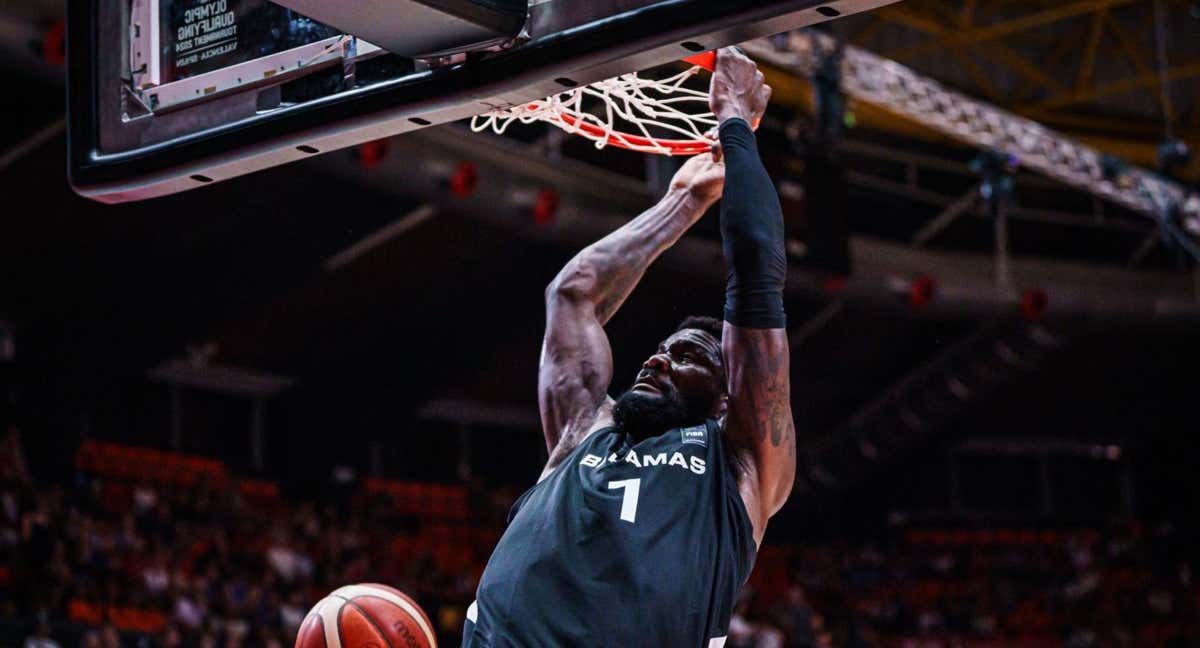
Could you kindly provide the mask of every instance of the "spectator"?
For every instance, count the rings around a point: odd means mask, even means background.
[[[798,584],[792,584],[788,589],[782,604],[776,611],[774,616],[778,625],[788,636],[787,648],[814,648],[816,639],[813,629],[813,611],[805,597],[803,587]]]
[[[60,648],[59,644],[50,636],[50,625],[43,620],[37,626],[34,633],[24,641],[24,648]]]
[[[286,602],[281,605],[280,610],[280,621],[283,632],[288,636],[294,636],[298,631],[303,621],[307,611],[301,590],[297,589],[293,589],[289,594]]]
[[[192,630],[198,629],[203,623],[207,612],[200,602],[205,598],[205,588],[203,579],[197,579],[197,585],[193,591],[180,593],[175,600],[173,619],[185,627]]]
[[[80,648],[102,648],[103,644],[100,631],[92,630],[87,632],[81,637]]]

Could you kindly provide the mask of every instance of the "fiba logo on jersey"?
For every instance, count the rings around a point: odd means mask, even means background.
[[[682,444],[694,444],[706,447],[707,445],[706,429],[704,425],[695,426],[681,429]]]

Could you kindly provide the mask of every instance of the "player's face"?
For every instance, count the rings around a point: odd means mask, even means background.
[[[636,394],[677,402],[686,410],[689,418],[704,418],[718,415],[718,401],[724,393],[724,373],[719,342],[710,333],[697,329],[684,329],[673,334],[659,345],[655,353],[644,363],[630,392]]]

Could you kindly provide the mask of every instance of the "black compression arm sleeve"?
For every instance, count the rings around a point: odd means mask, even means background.
[[[786,258],[784,248],[784,226],[778,194],[759,157],[754,134],[746,121],[736,118],[723,122],[719,131],[725,163],[725,179],[720,219],[724,255],[728,269],[728,277],[724,315],[725,320],[738,327],[765,329],[786,327],[782,295],[786,274]]]

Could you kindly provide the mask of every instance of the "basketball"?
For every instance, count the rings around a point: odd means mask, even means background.
[[[437,648],[437,643],[430,619],[413,599],[394,588],[378,584],[368,583],[341,587],[320,601],[310,610],[298,632],[295,648]]]

